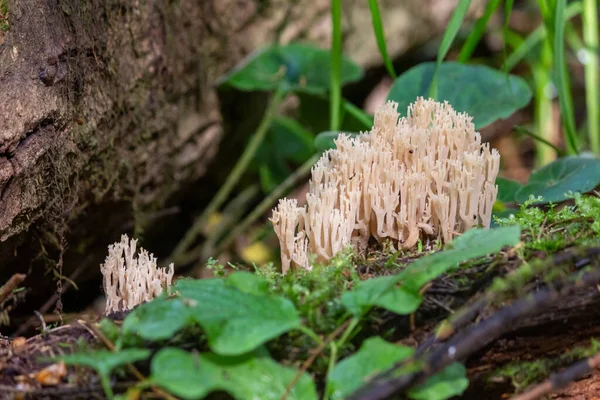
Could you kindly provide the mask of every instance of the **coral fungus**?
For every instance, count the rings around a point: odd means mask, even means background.
[[[377,110],[372,130],[354,138],[341,133],[335,141],[336,148],[325,152],[313,168],[305,207],[299,207],[296,200],[282,199],[273,213],[271,220],[281,245],[282,268],[284,273],[291,267],[309,268],[309,254],[314,254],[317,261],[326,261],[351,243],[364,251],[371,236],[379,242],[389,239],[400,248],[411,248],[421,239],[440,239],[446,243],[457,235],[476,225],[489,226],[497,191],[495,181],[499,168],[499,153],[481,142],[481,138],[467,114],[456,112],[449,104],[418,98],[416,102],[410,105],[406,117],[399,118],[396,102],[389,102]]]

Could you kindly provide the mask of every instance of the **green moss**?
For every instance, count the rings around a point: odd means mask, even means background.
[[[554,371],[567,366],[579,360],[596,354],[600,348],[600,343],[592,338],[590,346],[585,346],[577,347],[555,358],[543,358],[532,361],[518,362],[511,363],[497,370],[488,377],[489,379],[506,378],[510,379],[516,390],[520,391],[533,384],[541,381],[545,379]]]
[[[0,30],[5,32],[8,31],[10,26],[8,20],[8,0],[0,0]]]

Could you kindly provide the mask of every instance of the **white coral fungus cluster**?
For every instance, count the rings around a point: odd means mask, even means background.
[[[313,254],[318,262],[326,261],[351,243],[363,251],[371,237],[381,242],[387,239],[400,248],[411,248],[421,239],[440,239],[447,242],[457,235],[476,225],[489,226],[497,191],[495,180],[499,170],[500,154],[483,143],[468,114],[456,112],[449,104],[418,98],[416,102],[410,105],[406,117],[399,118],[396,102],[389,102],[377,110],[372,130],[354,138],[341,133],[335,141],[336,148],[325,152],[318,162],[314,165],[305,207],[299,207],[296,200],[282,199],[273,213],[271,220],[281,245],[282,268],[284,273],[291,267],[310,268],[308,255]]]
[[[103,275],[103,285],[106,298],[106,305],[105,314],[122,311],[129,310],[138,305],[160,295],[164,289],[170,289],[174,272],[174,265],[170,264],[168,269],[157,267],[157,259],[141,247],[136,259],[136,248],[137,240],[129,239],[127,235],[122,235],[121,241],[109,246],[109,253],[104,263],[100,268]]]

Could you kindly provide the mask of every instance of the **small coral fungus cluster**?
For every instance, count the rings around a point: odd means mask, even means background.
[[[122,235],[121,241],[109,246],[109,253],[105,261],[101,266],[101,271],[103,275],[103,285],[106,298],[106,307],[105,314],[128,310],[161,294],[166,287],[167,291],[171,285],[174,272],[174,264],[169,264],[169,270],[157,267],[157,259],[142,248],[136,258],[136,248],[137,240],[129,239],[126,235]]]
[[[379,242],[389,239],[400,248],[411,248],[421,239],[440,239],[446,242],[475,225],[489,226],[497,191],[495,181],[499,168],[499,154],[487,144],[482,144],[480,134],[476,132],[469,116],[455,111],[449,104],[420,98],[408,108],[407,117],[398,118],[397,103],[389,102],[376,112],[373,129],[355,138],[342,134],[335,140],[336,148],[325,152],[312,169],[312,177],[305,207],[299,207],[296,200],[282,199],[273,213],[271,220],[281,245],[282,268],[284,273],[291,267],[310,268],[309,255],[313,254],[317,261],[326,261],[351,243],[362,251],[372,236]]]

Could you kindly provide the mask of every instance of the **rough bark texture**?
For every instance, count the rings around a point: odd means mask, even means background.
[[[160,210],[173,202],[174,193],[185,198],[186,186],[206,174],[208,166],[219,150],[225,130],[222,121],[229,122],[245,112],[235,109],[248,106],[242,101],[219,98],[214,81],[257,47],[276,41],[306,40],[326,46],[329,40],[329,1],[241,0],[120,1],[116,0],[0,0],[0,23],[0,225],[0,283],[15,271],[32,269],[32,259],[55,258],[57,254],[38,244],[60,236],[67,225],[72,232],[67,244],[83,253],[91,249],[73,238],[81,227],[96,241],[108,226],[117,231],[126,227],[131,218]],[[380,1],[390,52],[395,56],[443,31],[456,0],[414,0],[403,2]],[[366,2],[346,0],[344,4],[345,47],[348,55],[366,67],[380,63]],[[227,134],[226,139],[245,140],[239,131]],[[110,241],[101,237],[102,248]],[[64,248],[58,240],[54,250]],[[40,229],[42,221],[51,223]]]

